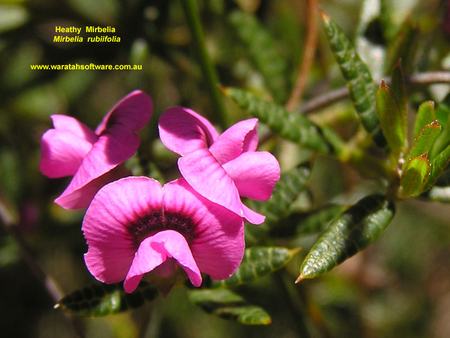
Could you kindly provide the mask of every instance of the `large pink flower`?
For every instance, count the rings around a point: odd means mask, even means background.
[[[104,186],[95,196],[86,213],[82,227],[89,249],[85,257],[86,265],[95,278],[104,283],[114,283],[124,280],[124,288],[126,292],[134,291],[144,275],[152,272],[149,277],[155,276],[165,278],[174,275],[178,265],[184,270],[194,286],[200,286],[202,282],[201,272],[208,274],[214,279],[220,280],[230,277],[240,264],[244,253],[243,219],[234,213],[204,198],[197,193],[182,179],[175,180],[161,187],[160,183],[146,177],[127,177]]]
[[[41,154],[40,169],[43,174],[51,178],[56,178],[68,176],[74,176],[68,187],[54,202],[67,209],[82,209],[87,207],[97,191],[106,184],[128,174],[124,166],[120,166],[124,161],[133,156],[139,145],[139,137],[136,132],[144,127],[152,115],[152,101],[146,94],[140,91],[134,91],[119,101],[106,116],[97,128],[95,132],[74,118],[62,115],[51,115],[55,129],[50,129],[43,135],[41,143]]]
[[[223,206],[239,215],[254,224],[260,224],[265,220],[264,216],[251,210],[242,203],[240,196],[258,200],[266,200],[270,198],[275,184],[280,179],[280,170],[279,163],[273,155],[265,151],[256,151],[258,143],[257,126],[257,119],[249,119],[237,123],[220,135],[206,119],[193,111],[182,107],[174,107],[165,111],[159,121],[159,130],[161,139],[167,148],[182,156],[178,162],[179,170],[188,183],[199,193],[210,200]]]

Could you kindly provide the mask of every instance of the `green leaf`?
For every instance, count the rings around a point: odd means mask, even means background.
[[[283,57],[278,53],[274,38],[265,29],[258,21],[254,15],[241,11],[236,10],[230,14],[229,19],[239,38],[247,48],[247,51],[257,69],[262,75],[265,81],[266,86],[273,95],[277,102],[283,103],[287,98],[288,93],[287,76],[287,66]]]
[[[287,172],[281,174],[280,180],[276,184],[271,198],[267,201],[263,201],[249,200],[247,204],[252,209],[266,216],[265,222],[257,226],[250,225],[246,227],[246,231],[245,232],[247,245],[253,245],[259,240],[265,237],[276,224],[281,219],[288,215],[291,206],[304,189],[311,173],[311,169],[309,163],[301,166],[294,168]]]
[[[414,138],[417,138],[424,128],[431,123],[436,120],[436,116],[434,106],[435,108],[434,102],[432,101],[425,101],[427,102],[423,102],[419,107],[418,110],[414,127]]]
[[[252,94],[243,90],[231,87],[223,88],[224,93],[234,102],[240,107],[247,111],[269,127],[273,131],[282,137],[299,144],[307,148],[323,153],[329,153],[329,146],[322,136],[319,128],[303,115],[290,113],[283,107],[277,104],[258,98]]]
[[[383,147],[386,145],[386,141],[382,133],[376,109],[376,104],[375,95],[377,88],[367,67],[361,59],[348,39],[344,34],[339,26],[326,14],[322,13],[322,19],[331,49],[339,65],[350,92],[350,97],[365,129],[372,135],[374,140],[378,146]]]
[[[400,111],[400,116],[402,132],[404,139],[404,143],[406,146],[407,128],[407,104],[405,83],[401,60],[400,59],[392,71],[391,78],[391,89],[393,92],[399,107]]]
[[[93,284],[70,294],[61,299],[54,307],[59,308],[63,311],[72,315],[91,317],[105,316],[119,313],[138,308],[142,306],[147,302],[151,302],[157,298],[159,294],[156,288],[145,282],[141,282],[136,290],[132,293],[126,293],[123,289],[123,283],[109,284]]]
[[[376,93],[376,98],[377,110],[380,120],[381,127],[384,135],[391,149],[391,153],[394,158],[394,163],[398,163],[398,157],[404,149],[406,140],[406,118],[402,114],[400,107],[394,93],[390,88],[386,86],[383,80],[380,87]]]
[[[332,221],[328,228],[315,244],[310,251],[303,262],[300,269],[300,275],[296,282],[309,278],[314,278],[327,272],[366,247],[374,240],[378,237],[391,221],[395,213],[395,208],[392,202],[388,201],[384,196],[376,195],[372,195],[364,198],[350,208]]]
[[[236,321],[242,324],[249,325],[267,325],[271,323],[271,318],[269,314],[260,307],[248,304],[244,299],[244,298],[230,290],[221,288],[222,289],[206,290],[193,290],[189,292],[189,300],[201,308],[206,312],[217,316],[224,319]]]
[[[246,249],[243,259],[239,267],[231,277],[225,280],[219,281],[211,281],[211,288],[222,287],[233,287],[248,283],[267,275],[285,266],[300,249],[289,249],[281,247],[252,247]]]
[[[404,165],[402,170],[404,171],[406,165],[411,158],[427,154],[430,152],[433,146],[441,131],[441,127],[437,120],[436,120],[431,123],[425,126],[416,138],[412,147],[407,157]]]
[[[402,171],[402,175],[400,181],[400,185],[399,198],[407,198],[415,196],[421,193],[430,171],[430,164],[427,158],[427,154],[422,155],[411,158],[405,165],[405,169]]]
[[[450,144],[450,127],[449,123],[450,117],[450,94],[445,97],[443,101],[441,101],[437,107],[436,112],[436,118],[442,127],[442,131],[439,137],[436,141],[432,151],[429,157],[432,160]]]
[[[431,167],[429,175],[424,186],[423,191],[425,191],[431,188],[435,183],[438,178],[441,174],[442,172],[447,166],[450,160],[450,145],[449,145],[438,155],[431,161],[430,165]]]
[[[386,69],[385,69],[388,74],[398,61],[400,59],[402,60],[406,73],[408,74],[412,71],[414,59],[417,47],[417,37],[421,35],[417,25],[415,25],[408,19],[406,19],[396,34],[396,35],[388,45],[386,65]]]

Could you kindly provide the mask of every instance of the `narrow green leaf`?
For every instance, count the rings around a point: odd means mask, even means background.
[[[245,232],[247,245],[253,245],[259,240],[265,237],[276,224],[281,219],[285,217],[289,214],[289,210],[291,206],[304,189],[311,173],[311,168],[309,164],[307,164],[294,168],[287,172],[281,174],[280,179],[275,186],[274,191],[269,201],[261,201],[249,200],[247,204],[252,209],[266,216],[265,222],[257,226],[250,225],[246,227],[246,231]]]
[[[418,136],[425,127],[431,123],[436,120],[436,116],[434,106],[435,106],[433,101],[425,101],[427,102],[423,102],[419,107],[418,110],[414,127],[414,138],[417,138]]]
[[[131,294],[124,292],[122,283],[110,284],[93,284],[70,294],[61,299],[55,306],[55,308],[61,308],[61,310],[72,315],[91,317],[105,316],[119,313],[138,308],[142,306],[147,302],[151,302],[157,298],[159,294],[156,288],[145,282],[141,282],[136,290]]]
[[[441,131],[441,126],[436,120],[431,123],[425,126],[416,138],[412,147],[407,157],[404,165],[402,170],[404,170],[406,165],[411,158],[419,156],[426,154],[430,152],[433,146]]]
[[[450,144],[450,123],[449,125],[450,117],[450,93],[444,99],[444,100],[440,102],[436,109],[436,118],[442,127],[442,131],[440,135],[436,141],[432,151],[429,157],[432,160]]]
[[[255,16],[249,13],[236,10],[230,14],[229,18],[231,24],[234,28],[239,38],[244,44],[256,68],[262,75],[265,81],[266,86],[273,95],[277,102],[283,103],[287,98],[288,93],[287,76],[287,66],[285,60],[277,51],[275,40],[264,27],[260,24]]]
[[[400,111],[400,119],[403,137],[404,139],[404,143],[406,146],[407,128],[407,102],[404,75],[402,67],[402,63],[401,58],[397,63],[392,72],[391,77],[391,88],[397,101]]]
[[[342,214],[334,219],[322,236],[318,240],[308,254],[302,264],[300,270],[300,275],[296,282],[309,278],[314,278],[327,272],[366,247],[374,240],[378,237],[391,221],[395,213],[395,208],[392,202],[388,201],[384,196],[376,195],[372,195],[362,199]]]
[[[447,166],[450,160],[450,145],[449,145],[438,155],[431,161],[430,165],[431,167],[429,175],[424,186],[423,191],[425,191],[431,188],[435,183],[438,178],[441,174],[442,172]]]
[[[307,118],[300,114],[294,114],[289,112],[283,107],[277,104],[258,98],[252,94],[243,90],[231,87],[223,88],[225,94],[240,107],[247,111],[252,115],[258,118],[273,131],[282,137],[299,144],[307,148],[323,153],[329,153],[329,146],[320,133],[320,129]]]
[[[326,14],[322,13],[322,19],[331,49],[339,65],[350,92],[350,97],[365,129],[372,135],[374,140],[378,146],[383,147],[386,145],[386,141],[382,133],[376,109],[376,104],[375,95],[377,88],[367,67],[361,59],[348,39],[337,24]]]
[[[381,127],[384,135],[391,149],[391,153],[395,160],[394,164],[398,162],[398,157],[404,149],[406,138],[406,125],[405,116],[403,116],[399,105],[394,93],[390,88],[386,86],[383,80],[380,87],[376,93],[376,100],[377,110],[380,120]]]
[[[242,324],[249,325],[267,325],[271,323],[271,318],[269,314],[260,307],[248,304],[241,296],[228,289],[216,289],[212,290],[193,290],[189,292],[189,300],[201,308],[206,312],[217,316],[224,319],[236,321]]]
[[[401,58],[406,72],[408,75],[412,69],[412,64],[414,60],[418,40],[417,39],[420,34],[418,26],[413,24],[409,19],[406,19],[392,40],[388,45],[386,65],[386,69],[385,69],[388,74],[398,61]]]
[[[243,259],[239,267],[231,277],[225,280],[219,281],[211,281],[211,288],[222,287],[233,287],[248,283],[267,275],[285,266],[300,249],[289,249],[281,247],[252,247],[246,249]]]
[[[427,154],[423,154],[425,155],[417,156],[412,158],[406,163],[405,168],[402,172],[402,175],[400,181],[400,185],[399,198],[407,198],[415,196],[421,193],[430,171],[430,164],[427,158]]]

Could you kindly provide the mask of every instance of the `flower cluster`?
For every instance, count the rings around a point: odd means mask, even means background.
[[[52,115],[54,127],[43,135],[41,144],[42,154],[40,165],[41,172],[51,178],[73,176],[69,186],[54,202],[67,209],[87,208],[82,227],[88,246],[88,251],[85,255],[86,266],[95,278],[104,283],[124,282],[125,292],[133,292],[143,277],[154,283],[163,293],[167,293],[175,282],[187,276],[193,285],[199,287],[202,282],[202,273],[208,274],[212,279],[221,280],[230,277],[240,264],[244,253],[244,220],[260,225],[265,217],[243,205],[240,196],[260,200],[268,200],[280,175],[279,163],[271,153],[257,151],[257,119],[244,120],[234,125],[220,135],[210,122],[192,110],[176,107],[166,110],[160,118],[159,127],[161,141],[171,150],[181,156],[177,162],[182,177],[162,186],[158,181],[147,177],[132,177],[123,162],[133,156],[139,145],[138,131],[146,125],[152,113],[152,100],[140,90],[126,96],[106,116],[94,132],[76,119],[60,115]]]

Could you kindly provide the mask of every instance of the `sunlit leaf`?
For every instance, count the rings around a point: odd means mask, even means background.
[[[291,206],[305,187],[311,173],[311,169],[309,163],[290,170],[289,172],[282,173],[280,179],[275,186],[274,191],[271,197],[268,201],[263,201],[249,200],[247,203],[250,208],[266,216],[265,222],[262,224],[257,226],[249,225],[246,228],[246,241],[247,245],[252,245],[260,239],[264,238],[276,224],[281,219],[287,216]]]
[[[281,247],[252,247],[246,249],[245,252],[244,257],[239,267],[231,277],[225,280],[219,281],[212,281],[211,286],[212,288],[224,286],[227,287],[232,287],[248,283],[284,267],[299,250],[300,249],[289,249]]]
[[[394,92],[390,88],[386,86],[384,81],[382,81],[381,85],[376,94],[377,111],[380,119],[380,122],[383,133],[391,149],[391,153],[396,161],[394,162],[396,163],[398,159],[398,155],[403,151],[406,140],[406,118],[402,114],[401,110]]]
[[[436,141],[432,151],[429,157],[432,160],[450,144],[450,126],[449,122],[450,118],[450,93],[438,105],[435,112],[437,120],[442,127],[442,131],[440,135]]]
[[[350,42],[341,29],[330,17],[322,12],[322,19],[331,49],[339,65],[350,92],[350,97],[365,129],[372,135],[377,145],[384,148],[386,141],[381,130],[376,108],[376,104],[375,95],[377,88],[367,67],[361,59]]]
[[[59,308],[65,312],[74,315],[88,317],[92,317],[105,316],[123,312],[141,307],[146,303],[154,300],[158,297],[159,293],[154,287],[147,283],[141,282],[137,289],[132,293],[126,293],[123,289],[122,283],[110,284],[93,284],[76,291],[64,297],[56,304],[55,308]]]
[[[426,101],[421,104],[418,109],[415,123],[414,128],[414,138],[418,138],[417,137],[422,131],[425,127],[437,119],[434,108],[434,102],[432,101]]]
[[[283,103],[286,99],[288,94],[287,83],[287,66],[285,61],[282,56],[278,53],[274,39],[264,27],[260,24],[255,16],[249,13],[236,10],[230,14],[230,21],[240,39],[247,48],[247,51],[256,67],[256,68],[263,76],[267,87],[278,102]]]
[[[441,131],[441,126],[436,120],[431,123],[425,126],[416,138],[412,147],[406,159],[405,166],[411,158],[423,155],[430,152],[433,146]]]
[[[392,202],[388,201],[385,197],[378,195],[372,195],[364,198],[350,208],[332,221],[328,228],[315,244],[310,251],[303,262],[300,269],[300,275],[297,280],[297,283],[304,279],[316,277],[329,271],[347,259],[366,247],[379,236],[391,221],[395,213],[395,208]]]
[[[267,325],[271,323],[271,317],[265,310],[260,307],[248,304],[243,297],[228,289],[220,288],[221,289],[207,290],[193,290],[189,292],[189,300],[201,308],[206,312],[217,316],[224,319],[236,321],[242,324],[251,325]]]
[[[329,146],[322,136],[318,127],[312,123],[309,119],[302,115],[291,113],[281,106],[277,104],[263,100],[246,91],[236,88],[228,87],[223,89],[224,93],[239,106],[254,116],[258,118],[273,131],[282,137],[299,144],[307,148],[318,151],[322,153],[329,153]]]
[[[431,169],[427,180],[423,189],[424,192],[433,186],[438,178],[441,174],[442,172],[447,166],[450,160],[450,145],[449,145],[438,155],[430,162]]]
[[[400,182],[400,187],[399,198],[407,198],[415,196],[421,193],[427,178],[430,171],[430,165],[427,159],[427,154],[422,155],[414,157],[409,160],[404,167],[405,169],[403,170]]]

